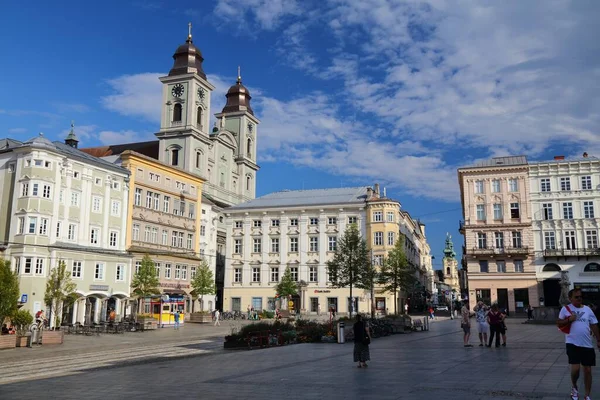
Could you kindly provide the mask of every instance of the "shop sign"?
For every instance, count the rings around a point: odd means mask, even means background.
[[[28,295],[26,294],[22,294],[21,296],[20,303],[27,303],[28,297]]]
[[[190,285],[189,284],[169,283],[159,283],[159,287],[165,288],[180,289],[189,289],[190,287]]]
[[[90,285],[89,288],[89,290],[103,291],[107,291],[109,290],[109,286],[107,285]]]
[[[314,290],[314,293],[329,293],[332,291],[328,290]]]

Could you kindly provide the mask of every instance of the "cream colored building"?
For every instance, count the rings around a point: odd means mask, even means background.
[[[558,156],[554,160],[529,163],[530,188],[533,219],[533,243],[535,254],[534,262],[539,284],[538,288],[539,296],[543,298],[545,306],[559,307],[560,288],[559,284],[560,272],[567,271],[572,287],[582,288],[585,303],[600,304],[600,247],[598,238],[600,233],[600,159],[583,154],[583,157],[568,159]]]
[[[43,300],[49,272],[63,260],[71,274],[79,298],[73,305],[62,310],[61,321],[67,323],[88,323],[106,320],[108,309],[114,308],[120,318],[128,312],[127,301],[130,295],[131,267],[132,261],[126,250],[126,227],[129,192],[129,171],[77,150],[77,137],[72,130],[65,143],[50,141],[41,135],[23,143],[12,140],[2,140],[6,144],[0,151],[0,182],[2,201],[2,215],[0,219],[1,242],[7,247],[6,254],[19,275],[23,308],[34,313],[41,309],[49,311]]]
[[[468,270],[468,298],[472,308],[478,299],[488,303],[495,303],[511,312],[523,312],[530,303],[534,308],[540,303],[534,263],[532,224],[527,159],[523,156],[494,158],[469,167],[459,168],[458,173],[464,221],[459,229],[464,236],[463,265]]]
[[[324,313],[332,306],[337,312],[347,313],[351,304],[348,289],[332,289],[328,283],[326,262],[333,257],[337,244],[337,240],[349,224],[357,224],[362,235],[366,235],[365,212],[366,187],[286,191],[276,192],[227,209],[227,255],[225,273],[224,310],[245,312],[249,306],[257,310],[275,310],[275,285],[279,282],[287,267],[291,268],[293,279],[307,283],[300,296],[293,298],[295,309],[311,314]],[[356,288],[353,295],[361,312],[370,312],[370,294]]]

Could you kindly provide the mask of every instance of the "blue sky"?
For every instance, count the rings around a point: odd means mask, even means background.
[[[227,88],[235,81],[237,66],[241,64],[243,80],[253,94],[252,104],[261,121],[258,138],[260,171],[257,180],[259,196],[276,190],[381,184],[404,208],[427,224],[427,234],[439,269],[446,231],[454,235],[457,250],[463,241],[456,229],[461,218],[456,168],[488,157],[510,154],[526,154],[533,159],[551,158],[554,154],[575,155],[585,152],[599,156],[600,62],[600,3],[592,0],[536,2],[463,0],[400,1],[386,0],[205,0],[180,7],[166,1],[108,1],[92,3],[64,1],[58,5],[32,0],[28,9],[15,2],[5,4],[0,19],[0,47],[2,51],[2,92],[0,96],[0,135],[25,140],[41,132],[53,139],[63,139],[73,119],[84,146],[152,139],[159,122],[160,86],[157,77],[170,70],[174,49],[186,39],[188,21],[192,21],[194,42],[203,51],[205,71],[216,88],[213,98],[213,113],[221,109]]]

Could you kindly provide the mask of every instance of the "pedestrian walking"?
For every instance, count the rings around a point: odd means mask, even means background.
[[[354,362],[358,362],[358,368],[368,367],[367,363],[370,359],[370,352],[369,348],[371,337],[368,325],[364,322],[361,315],[357,313],[356,317],[356,321],[353,326],[354,338],[354,347],[353,356]]]
[[[248,305],[247,310],[247,319],[250,320],[251,316],[251,309],[250,305]]]
[[[501,312],[501,327],[500,332],[502,340],[502,346],[506,348],[506,335],[507,327],[505,321],[508,315],[508,313],[506,309],[502,309]]]
[[[527,310],[527,316],[528,320],[532,320],[533,318],[533,309],[531,305],[528,305]]]
[[[177,308],[174,312],[174,329],[177,330],[179,329],[180,319],[179,309],[178,311]]]
[[[497,304],[493,304],[489,313],[488,311],[487,319],[490,329],[490,335],[489,342],[487,347],[491,347],[492,343],[495,337],[495,347],[500,347],[500,337],[502,330],[502,315],[498,308]]]
[[[407,304],[404,305],[405,314],[408,314],[409,309],[409,305]]]
[[[434,315],[434,310],[432,306],[430,306],[428,310],[428,311],[430,315],[430,319],[433,320],[434,320],[435,316]]]
[[[214,313],[214,317],[215,321],[214,326],[220,326],[220,311],[217,309],[215,309]]]
[[[487,322],[487,315],[489,310],[482,301],[479,301],[474,309],[477,326],[478,334],[480,342],[480,348],[487,344],[488,336],[489,326]]]
[[[464,346],[469,348],[474,346],[469,343],[471,330],[470,317],[470,313],[467,301],[465,301],[461,310],[461,327],[463,331],[463,336]]]
[[[596,338],[597,345],[600,347],[600,332],[598,326],[598,319],[590,308],[582,304],[582,293],[580,289],[573,289],[568,292],[568,297],[571,303],[565,306],[561,309],[557,323],[558,327],[565,333],[566,351],[571,369],[571,380],[572,384],[571,395],[572,400],[579,400],[579,392],[577,383],[580,375],[580,367],[583,366],[585,391],[585,400],[590,400],[591,389],[592,385],[592,373],[591,368],[596,365],[596,357],[591,334],[593,333]]]

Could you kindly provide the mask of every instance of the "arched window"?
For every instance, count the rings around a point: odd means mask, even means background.
[[[202,152],[198,151],[196,153],[196,167],[197,169],[201,169],[202,167]]]
[[[588,263],[584,268],[584,272],[600,272],[600,264],[598,263],[592,262],[594,263]]]
[[[182,105],[178,103],[176,104],[175,104],[173,112],[173,122],[181,122],[182,120]]]
[[[452,273],[449,271],[451,271],[449,267],[448,267],[446,271],[446,274],[449,275]]]
[[[247,140],[247,156],[250,157],[251,157],[252,151],[252,141],[249,137]]]
[[[171,165],[177,166],[178,165],[178,161],[179,149],[172,149],[171,152]]]
[[[543,267],[542,272],[560,272],[561,270],[561,269],[558,265],[553,263],[548,263],[550,264],[547,264]]]
[[[202,128],[203,112],[203,111],[202,107],[198,107],[197,110],[197,126],[201,128]]]
[[[246,179],[246,190],[249,191],[250,191],[251,183],[251,176],[247,176]]]

